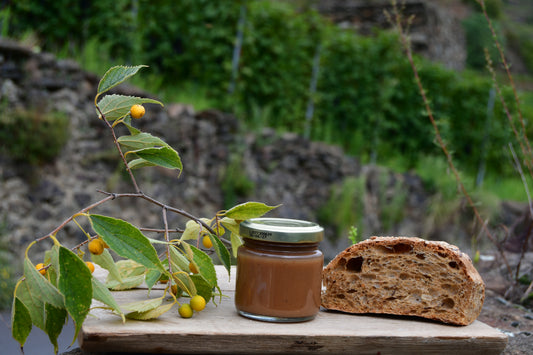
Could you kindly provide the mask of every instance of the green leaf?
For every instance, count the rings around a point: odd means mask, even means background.
[[[125,155],[134,154],[140,158],[152,164],[166,168],[171,169],[177,169],[181,171],[183,167],[182,164],[181,159],[177,151],[176,151],[168,145],[163,147],[145,148],[137,150],[132,151],[128,151]],[[129,168],[133,168],[133,165],[128,164]],[[138,165],[137,161],[135,164]]]
[[[12,311],[11,326],[12,335],[14,339],[20,343],[21,347],[23,347],[27,338],[31,331],[32,327],[32,319],[30,315],[29,311],[23,303],[19,298],[15,297],[13,301]]]
[[[67,311],[63,308],[58,308],[53,306],[47,303],[45,307],[46,313],[46,333],[47,333],[51,343],[53,344],[55,353],[59,352],[58,351],[58,344],[57,340],[60,334],[67,319]]]
[[[133,275],[135,276],[124,277],[123,276],[121,281],[120,281],[113,279],[109,279],[107,280],[105,285],[110,289],[116,291],[128,290],[138,286],[141,285],[144,280],[144,275]]]
[[[197,222],[193,220],[189,220],[186,224],[185,229],[180,239],[181,241],[198,239],[198,238],[200,234],[201,227]]]
[[[190,276],[195,285],[197,292],[197,294],[203,297],[206,301],[207,303],[213,296],[213,288],[210,284],[203,276],[199,274],[195,274]]]
[[[47,270],[46,275],[47,279],[57,288],[57,283],[59,268],[58,253],[59,249],[59,245],[54,245],[51,249],[46,251],[44,261],[45,265],[51,264]]]
[[[231,239],[232,253],[235,258],[237,257],[237,253],[238,249],[243,243],[242,238],[237,234],[232,232],[231,235]]]
[[[44,302],[37,296],[37,292],[31,292],[28,284],[25,280],[20,282],[19,286],[17,287],[15,296],[24,304],[29,313],[31,317],[31,322],[35,325],[41,329],[45,330],[45,317],[44,308],[45,310]]]
[[[120,84],[138,72],[140,68],[147,67],[146,65],[138,65],[129,67],[125,66],[115,66],[109,69],[100,80],[97,91],[97,96],[103,93]]]
[[[108,275],[106,283],[107,287],[113,290],[128,290],[141,285],[144,280],[147,268],[142,265],[132,260],[119,260],[116,264],[117,269],[120,277],[117,279],[111,274]]]
[[[134,159],[128,162],[128,167],[131,169],[136,169],[146,167],[158,166],[157,165],[146,160],[141,158],[136,158],[138,159]]]
[[[192,297],[197,294],[197,291],[194,283],[191,277],[188,273],[181,271],[177,271],[179,272],[173,272],[173,280],[180,289],[184,291],[191,297]]]
[[[127,318],[139,320],[146,320],[158,318],[160,316],[171,309],[174,305],[174,303],[167,303],[169,304],[162,305],[154,309],[144,312],[133,312],[126,315]]]
[[[227,217],[225,217],[221,219],[220,222],[224,227],[233,233],[239,234],[239,227],[240,223],[238,223],[235,219]]]
[[[24,263],[24,273],[28,287],[32,294],[33,295],[38,298],[44,303],[49,303],[59,308],[65,307],[64,297],[46,278],[37,271],[35,267],[28,258],[25,258]]]
[[[236,206],[226,211],[225,216],[237,220],[244,220],[252,218],[256,218],[260,217],[266,213],[280,206],[281,205],[273,206],[268,206],[263,203],[255,202],[247,202]]]
[[[106,247],[102,253],[98,255],[94,254],[91,254],[91,260],[103,268],[109,271],[109,274],[113,276],[116,280],[121,281],[121,276],[116,264],[115,263],[111,254]]]
[[[230,274],[231,266],[231,257],[229,252],[227,248],[222,242],[216,235],[209,234],[209,238],[210,238],[213,244],[214,249],[220,260],[228,272],[228,276]]]
[[[121,276],[124,277],[136,276],[140,275],[144,275],[146,271],[146,267],[141,264],[136,262],[132,260],[120,260],[116,262],[117,267],[119,270]]]
[[[143,265],[149,269],[156,269],[164,272],[165,270],[161,262],[158,257],[157,252],[150,242],[141,232],[138,228],[125,221],[106,216],[96,215],[89,215],[90,222],[94,230],[110,247],[115,252],[119,255],[125,258],[131,259]]]
[[[128,118],[126,116],[122,122],[122,124],[126,126],[128,129],[131,135],[133,135],[141,133],[142,132],[138,129],[132,126],[130,120],[126,119]]]
[[[60,269],[58,285],[60,290],[65,297],[65,306],[69,314],[75,322],[75,333],[73,341],[74,342],[85,318],[89,312],[91,304],[93,291],[92,290],[91,273],[84,262],[78,256],[68,249],[61,246],[59,249],[59,259]]]
[[[189,260],[174,246],[170,246],[170,258],[172,267],[172,271],[175,272],[179,270],[187,272],[189,271]]]
[[[124,315],[115,299],[112,294],[104,284],[95,278],[93,276],[92,281],[93,298],[107,305],[123,318],[123,322],[125,320]]]
[[[191,244],[184,242],[180,244],[183,249],[183,255],[188,259],[186,260],[193,261],[194,259],[194,254],[191,247]]]
[[[129,114],[131,107],[135,104],[151,103],[163,105],[161,102],[152,99],[121,95],[111,94],[103,97],[98,104],[100,111],[96,113],[98,114],[102,113],[108,121],[115,121],[123,118]]]
[[[145,283],[146,283],[149,290],[153,289],[152,288],[157,282],[163,273],[158,270],[152,269],[151,269],[147,271],[145,278]]]
[[[171,242],[169,242],[162,240],[155,239],[147,237],[147,239],[151,242],[149,243],[156,244],[160,244],[169,245],[173,243]]]
[[[194,255],[194,261],[197,265],[199,269],[200,274],[204,277],[211,287],[215,287],[217,285],[217,281],[216,272],[213,263],[212,259],[206,253],[192,245],[190,245]]]
[[[159,138],[152,135],[148,133],[141,133],[133,135],[122,136],[117,139],[121,146],[129,150],[135,150],[152,147],[161,147],[169,145]]]
[[[129,311],[138,312],[145,312],[156,308],[162,304],[163,298],[164,297],[158,297],[160,298],[149,299],[133,302],[122,305],[122,308]]]

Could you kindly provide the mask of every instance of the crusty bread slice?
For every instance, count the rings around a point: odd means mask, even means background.
[[[469,257],[456,247],[445,242],[427,241],[419,238],[401,237],[372,237],[349,247],[334,258],[323,271],[323,279],[322,306],[327,309],[353,313],[372,313],[417,316],[458,325],[469,325],[479,316],[483,305],[485,287],[481,277],[473,265]]]

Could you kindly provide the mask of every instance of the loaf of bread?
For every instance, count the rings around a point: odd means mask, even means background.
[[[416,316],[457,325],[467,325],[473,322],[480,313],[483,305],[485,288],[483,280],[473,265],[469,257],[456,247],[445,242],[427,241],[419,238],[401,237],[372,237],[349,247],[337,255],[327,266],[323,272],[322,306],[327,309],[353,313],[369,313]]]

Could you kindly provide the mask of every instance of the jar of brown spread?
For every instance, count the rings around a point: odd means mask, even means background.
[[[318,247],[319,243],[323,238],[323,228],[312,222],[291,219],[275,218],[257,218],[244,221],[240,224],[240,234],[243,238],[243,244],[238,248],[235,305],[239,314],[252,319],[275,322],[297,322],[313,319],[319,311],[321,287],[321,275],[323,267],[323,256]]]

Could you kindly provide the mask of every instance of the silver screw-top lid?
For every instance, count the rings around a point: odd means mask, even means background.
[[[307,221],[293,219],[279,218],[255,218],[243,221],[240,225],[240,235],[245,238],[275,242],[286,243],[316,243],[323,240],[324,230],[322,227],[315,223]]]

